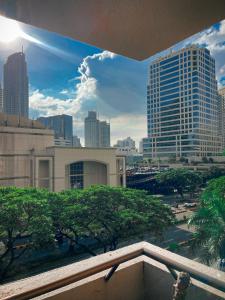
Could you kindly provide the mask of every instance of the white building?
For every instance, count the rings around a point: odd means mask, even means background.
[[[172,52],[166,56],[158,58],[150,64],[149,73],[147,95],[147,108],[148,138],[144,139],[144,154],[145,158],[151,158],[177,156],[192,157],[213,156],[218,155],[221,150],[221,143],[219,135],[219,106],[216,77],[215,74],[215,60],[210,54],[209,50],[193,45],[175,52]]]
[[[110,124],[105,121],[100,121],[97,119],[97,115],[95,111],[90,111],[89,110],[88,115],[85,119],[85,147],[104,148],[110,147]]]

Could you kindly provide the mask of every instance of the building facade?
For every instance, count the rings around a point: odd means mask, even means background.
[[[219,90],[219,99],[220,103],[219,118],[219,132],[221,136],[222,139],[221,146],[223,152],[225,148],[225,87]]]
[[[114,148],[80,148],[57,146],[54,145],[54,132],[46,128],[39,122],[16,116],[0,114],[0,186],[35,187],[48,189],[51,191],[59,191],[74,188],[84,188],[94,184],[103,184],[113,186],[126,186],[126,181],[125,158],[121,155],[117,155]]]
[[[3,89],[1,85],[1,82],[0,84],[0,112],[3,112]]]
[[[73,147],[83,147],[81,145],[80,138],[77,136],[73,136],[73,144],[72,142]]]
[[[36,120],[43,124],[46,128],[53,130],[54,130],[55,135],[55,139],[57,143],[60,143],[60,140],[63,140],[70,141],[69,145],[72,145],[73,129],[73,120],[72,116],[63,114],[62,115],[58,115],[46,117],[40,117]]]
[[[29,112],[29,96],[28,83],[27,66],[25,58],[25,54],[22,52],[18,52],[20,53],[15,53],[9,56],[4,66],[4,72],[3,77],[4,83],[3,110],[6,114],[22,116],[28,118]]]
[[[92,147],[97,148],[101,147],[105,148],[110,147],[110,124],[105,121],[99,121],[97,117],[97,113],[94,111],[90,111],[89,110],[88,115],[85,119],[85,126],[84,130],[85,134],[85,147]]]
[[[110,147],[110,124],[105,121],[100,121],[99,124],[99,137],[100,141],[99,142],[99,146],[105,148]]]
[[[148,138],[144,139],[144,158],[168,157],[172,156],[181,157],[197,157],[218,155],[221,150],[221,141],[219,135],[219,125],[218,116],[219,106],[216,77],[215,74],[215,60],[210,54],[209,50],[194,45],[175,52],[172,52],[168,55],[157,59],[150,64],[147,91],[147,112]]]

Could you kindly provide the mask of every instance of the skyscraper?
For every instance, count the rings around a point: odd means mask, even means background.
[[[40,122],[44,125],[44,126],[50,129],[54,130],[55,134],[55,139],[57,139],[62,138],[66,140],[70,140],[72,146],[73,128],[73,120],[72,116],[63,114],[61,115],[52,116],[46,117],[40,117],[36,120]]]
[[[3,112],[3,90],[1,86],[1,82],[0,84],[0,112]]]
[[[4,66],[4,85],[3,108],[6,114],[22,116],[28,118],[29,112],[29,98],[28,83],[27,66],[25,58],[25,54],[23,52],[19,52],[13,54],[8,57],[7,61]]]
[[[150,64],[147,92],[147,110],[148,138],[144,140],[144,156],[149,158],[160,157],[169,157],[173,155],[177,157],[185,156],[206,156],[217,155],[220,150],[220,145],[218,114],[219,105],[216,79],[215,72],[215,61],[207,49],[198,47],[193,45],[186,48],[157,59]]]
[[[99,136],[100,142],[99,140],[100,146],[101,147],[105,148],[106,147],[110,147],[110,124],[105,121],[100,121],[99,124]]]
[[[221,136],[222,140],[222,150],[224,150],[225,148],[225,87],[219,90],[219,99],[220,103],[219,116],[219,132]]]
[[[110,147],[110,124],[105,121],[100,121],[97,119],[97,115],[95,111],[90,111],[89,110],[88,115],[85,119],[85,147],[92,147],[96,148],[103,147]]]

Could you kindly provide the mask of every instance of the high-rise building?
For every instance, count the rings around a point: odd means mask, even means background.
[[[225,148],[225,87],[224,87],[219,90],[219,99],[220,103],[219,116],[219,134],[221,135],[222,141],[222,150],[224,150]]]
[[[77,136],[73,136],[73,144],[72,142],[73,147],[83,147],[81,145],[80,138]]]
[[[85,119],[85,129],[84,127],[85,135],[85,147],[95,147],[95,148],[99,147],[99,120],[97,119],[97,115],[95,111],[90,111],[89,110],[88,115]]]
[[[192,157],[217,155],[221,149],[221,141],[219,135],[219,127],[218,114],[219,106],[216,77],[215,74],[215,60],[210,54],[209,50],[193,45],[176,52],[172,52],[166,56],[157,59],[150,64],[147,91],[147,112],[148,138],[144,139],[144,156],[148,158],[177,156],[175,157],[188,156]]]
[[[28,117],[29,111],[29,98],[28,83],[27,66],[25,58],[25,54],[23,52],[19,52],[13,54],[8,57],[7,61],[4,66],[4,86],[3,107],[5,114],[16,115],[26,117]]]
[[[85,119],[85,147],[92,147],[96,148],[103,147],[110,147],[110,124],[104,121],[100,121],[97,119],[97,115],[95,111],[90,111],[89,110],[88,115]]]
[[[71,143],[72,146],[73,129],[73,120],[72,116],[63,114],[61,115],[52,116],[46,117],[40,117],[36,120],[40,122],[47,128],[54,130],[55,134],[55,140],[62,139],[72,142]]]
[[[106,148],[104,147],[110,147],[110,124],[105,121],[100,121],[99,124],[99,131],[100,147]]]
[[[3,112],[3,90],[1,86],[1,82],[0,84],[0,112]]]

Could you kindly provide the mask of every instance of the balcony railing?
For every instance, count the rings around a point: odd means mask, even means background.
[[[181,271],[188,273],[191,278],[192,285],[190,289],[198,290],[199,296],[191,299],[225,299],[225,273],[216,270],[153,245],[146,242],[142,242],[129,246],[91,258],[60,268],[8,284],[0,286],[0,299],[4,300],[9,299],[31,299],[34,297],[42,296],[36,299],[70,299],[71,295],[67,296],[68,290],[73,291],[74,299],[86,299],[84,293],[93,288],[98,290],[101,297],[95,299],[117,299],[113,293],[106,292],[107,288],[114,289],[121,289],[120,296],[127,288],[125,279],[131,277],[132,270],[131,266],[137,264],[141,265],[138,276],[144,278],[139,278],[139,296],[134,295],[127,298],[120,297],[122,299],[146,299],[145,294],[155,295],[150,299],[170,299],[169,294],[171,293],[173,284],[177,275]],[[83,297],[76,298],[76,293],[79,293],[78,286],[73,284],[80,282],[86,287],[82,292]],[[120,284],[113,285],[114,276],[118,276],[122,269],[123,276],[119,279]],[[135,284],[128,286],[131,290],[135,288]],[[95,282],[95,287],[90,285],[91,282]],[[166,293],[168,297],[161,296]],[[98,279],[101,283],[98,287]],[[58,297],[60,293],[61,297]],[[187,295],[187,299],[190,299]],[[120,267],[116,270],[119,265]]]

